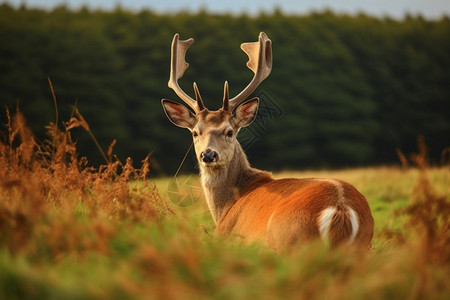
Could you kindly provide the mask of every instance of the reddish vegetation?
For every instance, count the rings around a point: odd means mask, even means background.
[[[47,128],[49,139],[42,143],[38,143],[26,125],[24,116],[19,112],[11,116],[7,110],[6,132],[2,136],[0,143],[0,242],[14,253],[23,250],[37,254],[41,250],[35,239],[41,240],[43,245],[49,245],[48,253],[54,257],[68,250],[74,250],[79,253],[95,250],[102,252],[108,251],[107,243],[115,231],[114,220],[127,219],[131,222],[155,221],[169,211],[160,198],[154,186],[147,181],[149,169],[148,157],[144,160],[140,169],[135,169],[130,158],[123,164],[112,156],[112,146],[108,152],[108,163],[98,168],[88,167],[87,158],[77,156],[76,145],[71,139],[70,129],[80,126],[89,130],[86,122],[79,113],[69,122],[65,124],[65,130],[61,130],[54,124],[50,124]],[[143,184],[136,184],[134,189],[130,185],[130,179],[140,180]],[[89,217],[91,222],[76,221]]]

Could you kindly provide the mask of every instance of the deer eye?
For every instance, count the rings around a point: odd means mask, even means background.
[[[226,134],[227,137],[233,137],[233,133],[234,134],[232,130],[229,130]]]
[[[198,137],[198,134],[195,130],[192,134],[194,138]]]

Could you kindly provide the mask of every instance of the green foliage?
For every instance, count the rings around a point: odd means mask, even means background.
[[[413,217],[401,212],[413,201],[414,183],[419,175],[417,170],[404,171],[393,168],[375,168],[371,169],[356,169],[334,172],[326,171],[310,173],[282,174],[277,176],[333,176],[354,182],[368,197],[377,224],[372,250],[364,253],[347,249],[341,249],[331,252],[317,244],[303,245],[290,254],[277,254],[259,245],[244,245],[236,241],[215,237],[203,227],[213,222],[209,216],[198,223],[192,216],[197,216],[199,210],[208,210],[203,200],[190,208],[174,207],[177,217],[170,215],[160,222],[149,220],[130,222],[127,215],[110,222],[103,220],[110,229],[104,248],[97,248],[95,243],[85,244],[84,248],[79,248],[76,243],[69,247],[53,247],[63,242],[65,235],[54,236],[52,240],[40,241],[38,235],[31,236],[26,244],[40,243],[41,249],[48,251],[50,255],[32,255],[32,247],[27,247],[14,255],[1,244],[0,251],[0,297],[7,299],[40,299],[44,298],[85,299],[246,299],[258,297],[264,299],[294,298],[321,299],[358,299],[419,298],[446,299],[450,293],[448,283],[449,269],[448,252],[441,252],[442,262],[431,260],[422,265],[422,261],[428,257],[421,250],[421,232],[406,226],[407,219],[419,224]],[[105,234],[101,231],[89,232],[82,229],[96,227],[99,220],[83,213],[83,218],[72,219],[56,206],[50,210],[56,219],[51,222],[37,222],[36,226],[45,228],[52,224],[60,224],[59,216],[72,222],[65,232],[69,238],[75,235],[82,241],[100,238]],[[444,169],[432,169],[428,174],[439,194],[449,195],[448,185],[449,173]],[[160,180],[162,190],[167,186],[167,180]],[[438,240],[444,245],[448,245],[448,240]]]
[[[396,160],[395,148],[399,148],[406,152],[413,151],[417,135],[424,135],[432,150],[431,157],[435,162],[439,162],[441,150],[450,145],[445,137],[450,136],[450,37],[450,20],[446,18],[431,21],[418,17],[408,17],[402,20],[380,19],[363,15],[352,16],[338,15],[328,11],[301,16],[284,15],[277,11],[252,17],[245,15],[216,15],[205,12],[191,13],[158,14],[151,11],[131,12],[118,8],[111,12],[82,9],[73,11],[64,6],[48,11],[1,4],[0,13],[0,103],[12,109],[19,105],[37,136],[42,139],[44,125],[55,117],[47,82],[47,75],[52,79],[58,99],[61,119],[68,119],[75,103],[89,122],[104,149],[117,138],[115,151],[122,160],[128,156],[144,158],[151,151],[161,167],[159,172],[174,172],[190,142],[189,133],[172,127],[165,117],[160,105],[160,98],[178,98],[167,86],[169,71],[170,43],[174,33],[179,32],[182,39],[193,37],[197,40],[186,55],[190,66],[179,84],[190,94],[193,81],[197,82],[208,107],[219,108],[224,80],[229,80],[231,96],[237,94],[251,80],[251,72],[245,67],[246,57],[239,48],[239,43],[255,40],[259,31],[265,31],[273,41],[274,63],[272,74],[260,87],[284,112],[283,118],[267,119],[257,137],[258,141],[247,150],[253,165],[273,169],[329,166],[334,167],[392,162]],[[101,161],[89,136],[82,132],[74,132],[81,153],[95,163]]]

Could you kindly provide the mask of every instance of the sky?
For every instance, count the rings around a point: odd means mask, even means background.
[[[229,12],[238,14],[244,12],[251,14],[256,14],[262,11],[268,12],[272,11],[274,7],[279,7],[284,13],[300,14],[304,14],[314,10],[319,11],[327,8],[339,13],[345,13],[354,14],[361,12],[376,16],[389,16],[395,18],[402,18],[407,13],[414,15],[419,14],[430,19],[434,19],[442,17],[443,15],[450,16],[450,0],[286,0],[284,1],[276,0],[161,0],[53,0],[0,0],[3,4],[6,2],[15,5],[19,5],[23,3],[30,7],[52,8],[63,3],[72,8],[78,8],[84,5],[94,9],[100,8],[109,10],[115,8],[119,3],[124,9],[135,10],[140,10],[144,8],[151,9],[158,12],[172,12],[182,10],[196,11],[202,8],[204,8],[211,12]]]

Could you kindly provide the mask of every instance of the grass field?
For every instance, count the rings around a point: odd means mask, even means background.
[[[375,220],[375,232],[372,248],[368,251],[349,249],[328,250],[319,243],[299,246],[293,253],[277,254],[261,245],[243,245],[236,241],[214,237],[214,225],[200,193],[197,175],[178,176],[176,183],[169,178],[149,180],[148,160],[144,161],[141,168],[136,169],[131,160],[122,163],[113,159],[111,151],[106,154],[110,163],[98,169],[87,167],[84,159],[77,158],[75,145],[70,139],[70,128],[60,131],[53,125],[48,126],[50,141],[38,145],[19,115],[8,119],[6,138],[0,144],[0,299],[310,299],[450,299],[450,167],[430,168],[422,161],[416,168],[381,167],[328,171],[282,172],[275,177],[331,177],[343,179],[355,185],[368,198]]]

